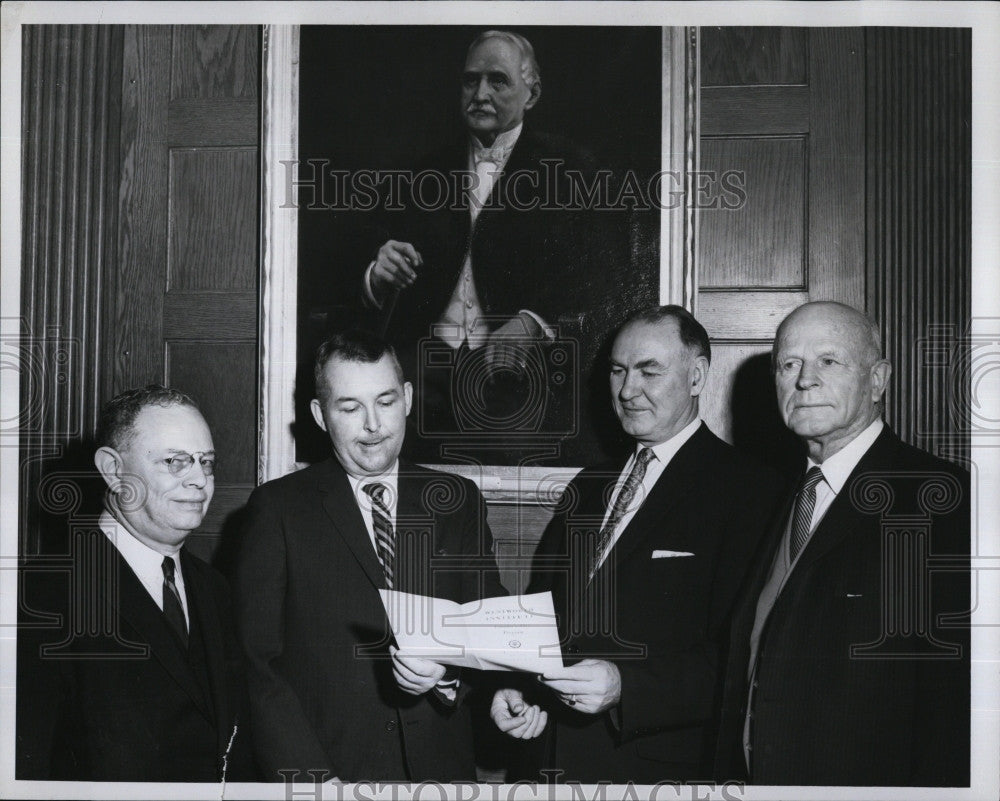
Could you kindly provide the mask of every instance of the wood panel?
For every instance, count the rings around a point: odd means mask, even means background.
[[[208,150],[175,148],[170,150],[169,169],[169,220],[168,289],[251,289],[256,287],[258,270],[256,233],[259,216],[257,193],[259,168],[257,148]]]
[[[163,292],[166,282],[168,196],[166,188],[168,154],[162,137],[167,128],[167,107],[164,101],[169,88],[171,29],[165,26],[126,26],[124,34],[124,66],[122,80],[122,172],[120,189],[119,278],[116,318],[115,392],[163,380],[162,322]]]
[[[701,30],[702,59],[701,64],[702,86],[729,86],[806,84],[808,74],[806,29],[787,27],[706,27]]]
[[[703,136],[742,134],[777,135],[801,133],[809,130],[809,87],[723,87],[703,89],[701,93],[702,106],[700,120],[701,132]]]
[[[206,26],[184,25],[173,27],[170,99],[193,98],[257,98],[259,94],[259,29],[254,26],[210,25]]]
[[[131,124],[123,130],[123,148],[136,168],[122,184],[123,206],[129,213],[129,237],[122,236],[122,253],[130,275],[118,296],[120,315],[124,320],[122,337],[133,352],[117,379],[123,387],[160,380],[191,393],[201,405],[214,435],[220,467],[216,480],[216,496],[195,541],[208,556],[235,521],[257,475],[257,319],[259,216],[259,28],[232,26],[131,26],[126,34],[125,116]]]
[[[164,336],[168,339],[190,338],[203,339],[214,337],[222,339],[235,339],[246,338],[256,325],[258,309],[257,290],[204,292],[174,290],[164,296]]]
[[[785,427],[778,409],[771,367],[769,344],[714,344],[708,384],[701,397],[700,410],[701,416],[713,431],[745,452],[785,473],[794,473],[802,464],[798,460],[802,453],[794,436]]]
[[[971,318],[970,244],[971,232],[971,34],[962,29],[880,29],[867,30],[868,102],[867,166],[869,310],[881,321],[886,355],[895,366],[886,401],[886,418],[904,440],[960,462],[969,455],[971,387],[969,323]]]
[[[718,182],[724,174],[736,172],[741,177],[745,200],[740,208],[704,208],[701,213],[699,282],[702,289],[739,288],[743,290],[764,288],[803,289],[806,285],[807,160],[805,136],[783,138],[701,138],[701,169]]]
[[[99,498],[101,482],[87,483],[82,474],[92,467],[90,441],[95,431],[100,405],[110,390],[107,345],[112,320],[116,253],[122,34],[121,26],[23,26],[22,31],[22,235],[21,338],[17,355],[20,365],[20,491],[19,546],[22,553],[34,553],[49,547],[45,531],[65,530],[65,517]]]
[[[243,369],[256,358],[256,340],[241,342],[200,341],[194,340],[170,341],[166,342],[166,379],[168,384],[190,394],[197,401],[212,432],[218,463],[216,482],[221,485],[238,484],[252,484],[256,476],[256,451],[245,444],[256,439],[256,371]]]
[[[711,371],[718,388],[704,399],[717,429],[730,438],[739,437],[741,408],[728,392],[738,377],[760,382],[756,395],[765,397],[773,380],[768,373],[753,368],[755,355],[772,340],[777,323],[793,308],[808,300],[833,299],[863,308],[865,291],[864,238],[864,66],[863,34],[859,29],[802,29],[795,34],[805,46],[805,85],[706,87],[702,92],[702,170],[719,171],[735,167],[746,172],[745,203],[735,210],[709,209],[699,213],[697,314],[716,345],[725,345]],[[772,31],[723,30],[722,38],[709,34],[709,51],[702,51],[702,66],[725,42],[736,43],[733,58],[745,65],[716,72],[727,81],[785,80],[790,76],[775,71],[772,49],[781,44]],[[749,437],[758,458],[772,458],[772,448]],[[762,65],[754,66],[754,57],[735,52],[763,45]]]

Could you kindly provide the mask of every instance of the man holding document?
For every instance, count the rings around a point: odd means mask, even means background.
[[[539,544],[530,592],[552,589],[567,667],[556,663],[543,671],[533,689],[500,689],[493,698],[492,717],[502,731],[524,740],[544,733],[537,764],[518,771],[527,774],[542,767],[556,770],[555,781],[642,783],[709,779],[718,721],[718,683],[731,608],[749,560],[779,497],[779,479],[716,437],[699,418],[698,403],[709,373],[710,345],[704,327],[684,308],[666,305],[635,316],[619,331],[611,352],[610,385],[615,414],[637,445],[625,463],[583,470],[566,489],[560,507]],[[525,725],[523,708],[539,702],[550,720]]]
[[[361,331],[331,336],[317,351],[313,417],[332,439],[334,458],[260,486],[250,498],[236,581],[240,632],[248,658],[253,717],[262,730],[254,745],[259,766],[268,780],[282,780],[281,771],[297,772],[296,781],[314,782],[304,771],[321,771],[324,780],[475,780],[470,712],[463,702],[469,677],[429,659],[395,649],[380,591],[393,590],[461,603],[507,594],[499,581],[484,501],[474,484],[466,479],[402,463],[398,458],[412,401],[412,385],[405,381],[391,346]]]

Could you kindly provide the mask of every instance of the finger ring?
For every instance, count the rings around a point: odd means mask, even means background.
[[[575,706],[577,702],[575,694],[569,694],[566,699],[566,703],[571,706]]]

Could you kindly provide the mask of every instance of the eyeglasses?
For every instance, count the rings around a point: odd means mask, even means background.
[[[191,454],[184,452],[177,452],[161,460],[171,475],[178,477],[186,475],[191,469],[197,459],[205,476],[212,476],[215,468],[215,457],[202,452]]]

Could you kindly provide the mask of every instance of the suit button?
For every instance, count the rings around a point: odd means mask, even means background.
[[[756,680],[754,680],[752,684],[753,689],[757,689],[759,686],[759,682]]]
[[[391,720],[386,722],[385,727],[386,731],[389,732],[395,731],[396,727],[396,722]]]

